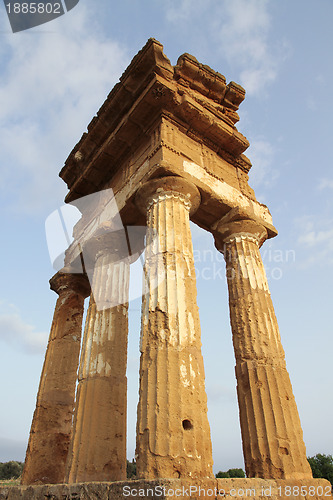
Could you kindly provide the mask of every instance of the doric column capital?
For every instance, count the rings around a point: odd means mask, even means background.
[[[129,257],[129,252],[125,228],[115,229],[111,223],[106,222],[101,224],[92,237],[88,241],[84,243],[82,250],[86,266],[92,264],[92,265],[97,261],[100,256],[107,255],[114,259],[116,261]]]
[[[222,253],[224,253],[226,246],[233,241],[239,239],[246,239],[254,242],[260,247],[268,237],[268,234],[266,228],[256,220],[250,219],[235,220],[226,222],[223,218],[216,226],[214,231],[215,245],[218,250]]]
[[[190,214],[191,215],[197,211],[201,201],[201,196],[197,187],[193,184],[181,177],[175,176],[168,176],[163,178],[153,179],[144,184],[137,192],[135,199],[135,202],[139,209],[145,214],[150,207],[161,200],[169,198],[177,198],[184,203]]]
[[[64,292],[68,290],[72,290],[80,295],[85,298],[90,295],[90,286],[88,278],[86,274],[73,273],[71,267],[64,267],[61,271],[57,272],[49,281],[51,290],[55,291],[59,295]]]

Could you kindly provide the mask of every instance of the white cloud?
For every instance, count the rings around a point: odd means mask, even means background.
[[[223,21],[219,31],[222,48],[225,52],[227,59],[240,68],[240,82],[246,89],[249,94],[259,94],[266,85],[274,81],[277,76],[278,70],[281,63],[285,57],[287,52],[287,47],[283,44],[277,46],[269,42],[269,35],[271,24],[271,20],[268,9],[269,5],[268,0],[233,0],[232,2],[224,0],[223,6],[220,10],[221,17]]]
[[[25,322],[21,317],[15,306],[1,303],[0,318],[0,340],[31,354],[41,353],[45,351],[45,349],[49,333],[36,331],[35,327]]]
[[[191,29],[193,18],[201,18],[209,27],[207,31],[212,39],[209,45],[214,47],[214,52],[218,52],[238,70],[239,83],[243,85],[249,94],[258,94],[262,95],[262,91],[265,87],[276,79],[280,66],[289,53],[289,47],[285,40],[271,42],[269,37],[271,28],[271,17],[269,12],[270,0],[196,0],[194,9],[192,0],[182,0],[177,2],[173,0],[168,0],[166,7],[166,16],[168,21],[173,23],[186,22],[185,29]]]
[[[309,110],[314,112],[318,111],[318,105],[316,101],[313,97],[308,97],[306,100],[306,105]]]
[[[306,248],[308,256],[303,263],[303,268],[314,264],[321,264],[325,265],[329,264],[333,264],[333,219],[325,219],[312,216],[305,216],[295,220],[299,232],[298,243]]]
[[[53,31],[29,31],[16,34],[8,33],[1,35],[0,67],[2,75],[0,86],[0,139],[2,184],[15,202],[17,209],[35,212],[46,206],[51,206],[50,199],[58,201],[58,195],[62,198],[66,190],[65,184],[56,177],[72,148],[80,138],[87,125],[119,78],[128,61],[124,48],[90,29],[92,15],[85,6],[80,3],[74,10],[48,25]]]
[[[250,170],[250,184],[254,189],[261,188],[267,188],[272,186],[278,177],[279,174],[277,170],[273,168],[275,149],[270,142],[262,138],[252,139],[248,153],[254,168]]]
[[[318,187],[319,190],[328,189],[333,189],[333,179],[329,179],[325,178],[320,180]]]
[[[167,21],[172,22],[178,22],[182,20],[185,20],[191,15],[198,12],[198,8],[200,10],[204,3],[200,0],[196,2],[196,7],[197,8],[193,9],[193,0],[183,0],[179,1],[171,0],[167,0],[165,5],[166,7],[166,17]]]
[[[318,245],[328,244],[331,250],[333,251],[333,229],[327,230],[320,230],[316,230],[308,231],[307,233],[303,234],[299,237],[299,243],[302,243],[312,247]]]

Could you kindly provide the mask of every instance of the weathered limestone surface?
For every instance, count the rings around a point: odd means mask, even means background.
[[[180,56],[174,68],[163,52],[163,46],[156,40],[150,39],[135,57],[88,126],[88,131],[74,148],[60,174],[70,189],[66,200],[71,201],[77,198],[98,190],[106,179],[106,175],[102,176],[101,171],[115,173],[125,156],[130,156],[144,146],[149,148],[150,136],[156,123],[167,111],[170,117],[175,118],[186,136],[202,139],[228,161],[235,164],[234,177],[238,168],[246,172],[250,169],[251,163],[242,153],[248,148],[249,142],[237,129],[235,125],[239,118],[237,112],[239,106],[245,97],[245,89],[233,82],[227,84],[224,76],[205,65],[201,64],[192,56],[185,54]],[[156,148],[162,147],[160,142]]]
[[[246,472],[248,477],[305,479],[313,477],[306,457],[306,453],[300,421],[287,369],[278,326],[259,249],[267,235],[266,229],[255,221],[243,220],[226,222],[222,220],[215,235],[217,248],[223,252],[226,262],[229,295],[230,317],[236,361],[237,388]]]
[[[210,477],[212,473],[212,455],[209,424],[207,417],[207,401],[204,385],[204,369],[201,351],[200,326],[196,296],[196,284],[189,216],[190,212],[194,212],[200,201],[200,194],[194,186],[177,177],[151,180],[139,190],[136,200],[139,207],[147,213],[147,244],[145,274],[148,289],[144,297],[142,309],[140,377],[140,392],[138,410],[136,451],[138,476],[143,478],[174,477]]]
[[[26,483],[63,481],[64,465],[67,454],[66,480],[70,482],[123,480],[126,474],[126,391],[127,315],[129,260],[122,258],[129,242],[132,255],[141,253],[142,226],[148,225],[145,272],[146,290],[142,310],[140,384],[137,427],[137,473],[142,479],[169,478],[169,484],[184,484],[183,480],[218,484],[212,477],[212,455],[207,411],[193,255],[189,219],[214,234],[217,246],[226,258],[241,426],[247,476],[279,480],[270,482],[275,493],[265,496],[285,498],[277,488],[290,479],[294,485],[311,485],[311,471],[307,461],[299,418],[286,366],[278,328],[259,251],[262,241],[277,235],[269,209],[257,201],[247,181],[251,163],[244,154],[250,143],[236,128],[239,106],[245,96],[245,90],[186,53],[179,57],[176,67],[171,65],[158,41],[150,39],[128,67],[69,156],[60,174],[70,189],[66,201],[88,206],[73,232],[74,241],[66,253],[65,266],[80,266],[85,252],[94,257],[94,264],[85,262],[85,268],[92,283],[92,294],[85,327],[72,438],[67,455],[73,404],[78,342],[69,350],[70,370],[52,366],[68,348],[50,341],[44,372],[52,375],[49,385],[42,379],[29,445],[24,479]],[[122,482],[55,487],[54,499],[62,490],[64,497],[117,498]],[[68,328],[82,317],[83,301],[82,295],[66,313],[59,296],[54,321],[54,331],[69,318]],[[103,230],[121,234],[125,240],[111,250]],[[123,231],[123,226],[139,229],[130,242],[130,231]],[[245,484],[259,484],[260,479],[250,479]],[[23,494],[35,496],[37,490],[30,489]],[[38,491],[48,499],[50,489]],[[96,201],[79,199],[92,194]],[[62,400],[63,386],[67,397]]]
[[[327,480],[321,479],[301,480],[228,479],[198,479],[194,480],[174,479],[161,479],[157,480],[140,480],[116,482],[99,482],[69,485],[50,485],[23,487],[0,487],[0,500],[84,500],[123,500],[127,498],[147,498],[155,500],[161,499],[198,500],[225,499],[247,500],[251,498],[257,500],[280,500],[301,499],[308,500],[331,499],[331,485]]]
[[[59,295],[56,305],[37,397],[37,401],[32,424],[22,479],[22,484],[60,483],[64,481],[65,467],[70,439],[80,347],[84,301],[90,292],[90,286],[86,276],[67,272],[58,272],[50,281],[51,288]]]
[[[80,366],[73,432],[73,438],[69,454],[67,479],[69,483],[100,480],[120,480],[126,478],[126,426],[127,382],[126,374],[127,358],[129,265],[129,259],[120,259],[123,255],[121,248],[124,242],[115,243],[116,237],[112,232],[93,241],[91,250],[95,255],[95,263],[92,279],[92,294],[87,314]]]
[[[233,82],[227,83],[224,76],[199,62],[190,54],[182,54],[174,67],[163,53],[163,46],[156,40],[150,39],[135,57],[88,126],[88,130],[74,148],[60,173],[61,178],[67,183],[69,191],[66,201],[72,201],[105,188],[112,188],[121,214],[127,224],[144,224],[143,216],[135,209],[134,196],[138,186],[152,178],[167,175],[179,175],[200,187],[202,201],[192,220],[209,231],[214,221],[224,216],[230,209],[241,206],[263,218],[263,223],[272,226],[272,219],[268,209],[257,201],[253,191],[248,184],[248,173],[251,167],[250,161],[243,153],[249,145],[248,141],[236,128],[238,108],[245,96],[245,90]],[[78,247],[75,241],[68,253],[66,263],[77,257]],[[271,237],[277,232],[271,228]]]

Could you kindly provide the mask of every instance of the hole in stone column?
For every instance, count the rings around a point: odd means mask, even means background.
[[[182,425],[184,430],[189,430],[193,428],[193,426],[190,420],[186,419],[184,421],[183,419]]]

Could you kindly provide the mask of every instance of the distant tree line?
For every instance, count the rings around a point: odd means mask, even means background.
[[[16,461],[8,461],[10,462],[2,463],[0,461],[0,480],[3,480],[16,479],[21,476],[23,469],[24,463]]]
[[[315,478],[320,478],[327,479],[333,486],[333,459],[332,455],[318,454],[312,457],[308,457],[308,461],[311,467],[313,476]],[[226,472],[220,471],[216,474],[216,478],[245,478],[245,472],[240,468],[233,468],[235,469],[230,469]]]
[[[312,457],[308,457],[308,461],[311,467],[314,478],[323,478],[329,480],[333,486],[333,459],[332,455],[318,454]],[[10,462],[0,463],[0,480],[18,479],[21,475],[23,470],[24,463],[17,461],[8,461]],[[245,472],[240,468],[232,468],[225,472],[220,471],[216,474],[216,478],[245,478]],[[134,459],[131,461],[127,461],[127,479],[136,479],[136,463]]]
[[[234,469],[230,469],[227,471],[226,472],[220,471],[214,476],[217,478],[245,478],[245,472],[240,468],[232,468]]]
[[[16,479],[20,477],[23,471],[24,463],[16,461],[8,461],[10,462],[0,463],[0,480],[5,480]],[[127,460],[127,479],[136,479],[136,464],[134,460],[131,462]]]

